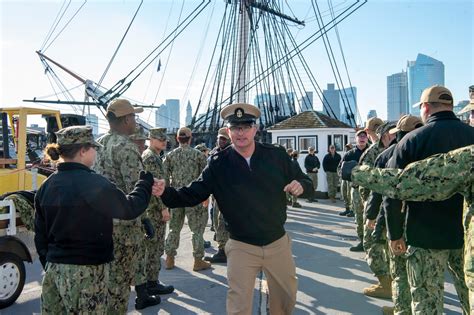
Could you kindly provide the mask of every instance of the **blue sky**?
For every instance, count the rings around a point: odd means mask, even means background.
[[[468,86],[474,84],[473,56],[474,44],[474,4],[469,0],[421,1],[386,1],[374,0],[367,3],[338,26],[352,83],[358,88],[358,102],[361,115],[364,119],[369,109],[376,109],[380,117],[386,117],[386,76],[405,69],[407,60],[415,60],[418,53],[424,53],[445,63],[446,86],[452,90],[456,101],[468,98]],[[35,53],[41,46],[63,1],[10,1],[0,0],[1,42],[1,65],[0,98],[1,106],[22,106],[21,100],[53,94],[41,64]],[[140,1],[89,1],[64,31],[46,51],[47,55],[87,78],[98,81],[123,34],[137,6]],[[218,24],[221,18],[224,1],[215,0],[183,34],[174,44],[166,71],[156,74],[152,68],[125,94],[129,98],[159,105],[167,98],[178,98],[186,102],[188,97],[194,107],[201,88],[201,82],[206,71]],[[181,7],[181,1],[161,1],[145,1],[132,28],[103,83],[110,87],[121,78],[134,66],[163,38],[163,34],[174,27]],[[317,40],[304,54],[319,84],[323,87],[334,80],[322,42]],[[293,1],[287,1],[298,18],[310,20],[313,13],[309,1]],[[298,33],[297,41],[307,37],[316,30],[317,24],[313,21]],[[186,91],[200,48],[202,53],[192,85]],[[81,5],[83,1],[73,1],[68,12],[68,18]],[[182,11],[189,12],[198,2],[186,1]],[[334,5],[347,6],[353,0],[333,0]],[[164,67],[170,51],[166,50],[161,59]],[[68,78],[67,86],[72,87],[79,83]],[[164,73],[165,77],[155,101],[155,95]],[[204,32],[210,18],[211,26],[206,38]],[[147,112],[142,116],[153,123],[152,115]],[[324,9],[328,1],[318,1]],[[331,43],[336,47],[337,43],[333,34]],[[320,109],[320,102],[315,100],[316,109]],[[65,112],[72,110],[63,106]]]

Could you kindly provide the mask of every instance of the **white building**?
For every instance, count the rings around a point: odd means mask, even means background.
[[[300,155],[298,161],[304,173],[305,171],[304,164],[304,160],[308,153],[308,147],[313,146],[316,150],[316,154],[321,163],[321,168],[318,174],[318,184],[317,191],[326,194],[327,192],[327,185],[325,173],[322,167],[323,158],[328,152],[329,145],[334,144],[338,153],[342,156],[344,147],[347,143],[354,143],[355,132],[354,128],[340,121],[315,111],[306,111],[299,114],[274,125],[268,131],[272,137],[272,143],[277,143],[287,148],[292,148],[299,151]]]

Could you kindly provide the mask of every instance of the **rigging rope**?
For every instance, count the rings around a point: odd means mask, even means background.
[[[43,50],[43,54],[51,45],[59,36],[65,29],[75,17],[84,6],[87,2],[87,0],[84,0],[83,4],[79,7],[70,19],[59,32],[48,45]]]
[[[45,39],[42,44],[40,50],[42,50],[52,35],[52,34],[56,28],[59,24],[60,21],[64,15],[71,2],[71,0],[69,0],[68,6],[67,6],[65,10],[62,14],[61,17],[59,17],[66,3],[66,0],[64,0],[62,5],[56,16],[56,17],[47,34]]]
[[[98,85],[101,85],[108,71],[118,52],[122,45],[124,40],[128,33],[140,9],[143,3],[143,0],[141,0],[141,1],[135,13],[119,43],[111,58],[98,83]],[[96,91],[97,87],[94,89],[94,93]]]

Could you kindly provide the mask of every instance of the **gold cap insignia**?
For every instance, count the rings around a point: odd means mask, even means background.
[[[238,118],[242,118],[242,117],[244,113],[243,109],[241,108],[237,108],[235,112],[236,117]]]

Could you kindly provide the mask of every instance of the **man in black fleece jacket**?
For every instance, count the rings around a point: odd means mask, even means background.
[[[406,211],[402,212],[400,201],[384,197],[388,234],[392,250],[397,254],[405,254],[407,258],[407,269],[412,298],[412,313],[443,313],[443,292],[444,272],[447,264],[451,273],[464,311],[468,314],[468,290],[464,282],[463,263],[463,227],[462,222],[463,196],[457,194],[446,200],[438,202],[406,202]],[[423,91],[419,103],[415,105],[420,107],[421,116],[425,126],[417,129],[407,135],[397,144],[392,157],[387,164],[387,168],[397,168],[402,169],[412,162],[418,161],[438,153],[445,153],[454,149],[474,144],[474,128],[461,122],[453,113],[453,97],[449,90],[440,86],[433,86]],[[406,243],[403,235],[403,225],[406,220]]]
[[[291,250],[291,241],[284,228],[286,217],[286,192],[299,197],[303,192],[311,193],[313,188],[310,179],[292,163],[284,149],[278,146],[259,143],[254,140],[257,129],[255,121],[260,115],[259,109],[252,105],[238,103],[224,107],[221,112],[221,117],[228,121],[228,132],[232,142],[231,146],[210,157],[209,163],[199,178],[188,186],[178,189],[167,187],[161,182],[163,192],[162,201],[170,208],[195,205],[205,200],[212,194],[215,198],[224,217],[230,237],[225,247],[228,265],[227,270],[229,289],[227,299],[227,314],[251,314],[253,294],[256,275],[263,270],[268,282],[270,295],[269,302],[270,314],[292,314],[296,302],[297,282],[295,266]]]

